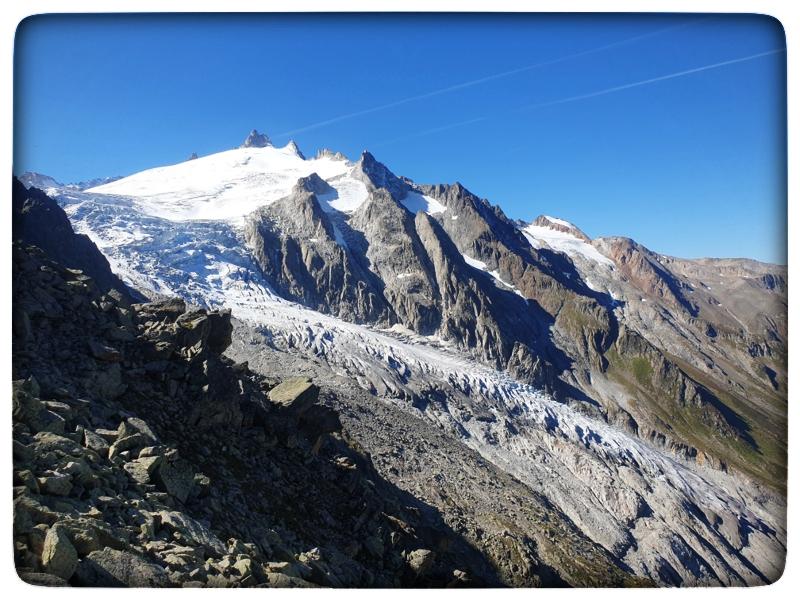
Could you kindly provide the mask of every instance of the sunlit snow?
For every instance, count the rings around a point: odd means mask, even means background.
[[[569,233],[531,224],[521,230],[525,237],[534,248],[546,247],[566,254],[571,256],[580,255],[601,265],[613,267],[613,261],[599,252],[595,247],[583,240]],[[568,222],[562,222],[569,226],[571,226]]]
[[[432,197],[411,191],[407,195],[402,202],[411,212],[415,214],[420,211],[423,211],[430,215],[439,214],[446,211],[446,207]]]
[[[269,204],[289,194],[299,178],[316,173],[337,191],[322,202],[337,210],[351,211],[358,207],[367,197],[366,185],[351,177],[352,163],[329,156],[305,160],[297,155],[291,147],[277,148],[269,146],[262,148],[237,148],[173,165],[146,170],[113,182],[86,191],[91,194],[105,194],[133,198],[136,209],[145,214],[174,221],[205,220],[222,220],[240,224],[246,215],[261,206]]]

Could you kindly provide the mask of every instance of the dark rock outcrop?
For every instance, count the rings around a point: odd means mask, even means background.
[[[257,130],[253,129],[239,148],[263,148],[271,145],[270,140],[266,134],[260,134]]]
[[[67,216],[57,203],[43,192],[35,188],[28,189],[15,177],[12,184],[12,239],[40,247],[52,256],[57,256],[61,264],[67,267],[81,270],[89,276],[102,292],[108,292],[113,289],[122,294],[130,300],[136,295],[113,273],[107,260],[87,236],[75,233]]]

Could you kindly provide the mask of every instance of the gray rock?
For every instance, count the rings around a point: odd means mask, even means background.
[[[86,429],[84,432],[84,440],[83,442],[86,447],[91,449],[98,453],[101,456],[108,456],[109,448],[109,443],[104,437],[93,431]]]
[[[316,403],[319,395],[319,387],[313,383],[310,379],[302,377],[298,377],[285,380],[268,392],[270,401],[290,413],[296,415],[301,415],[309,408]]]
[[[57,474],[50,476],[38,478],[38,485],[42,493],[51,495],[64,496],[68,496],[72,490],[73,486],[71,476],[63,474]]]
[[[113,363],[118,362],[122,360],[122,354],[116,349],[101,343],[95,340],[89,340],[88,344],[93,357],[101,361]]]
[[[282,573],[266,573],[265,577],[267,581],[261,587],[286,588],[314,588],[318,586],[313,583],[297,577],[293,577]]]
[[[124,464],[123,467],[131,476],[135,480],[141,484],[146,484],[151,483],[151,478],[156,469],[158,468],[163,460],[162,456],[151,456],[149,457],[139,458],[133,461]]]
[[[137,555],[130,552],[106,548],[102,550],[93,552],[81,560],[75,574],[75,580],[78,585],[89,587],[169,587],[171,583],[166,571],[160,566],[152,563]]]
[[[212,555],[218,556],[226,554],[226,547],[215,534],[202,524],[184,513],[176,511],[162,511],[158,513],[161,520],[162,525],[173,531],[180,533],[181,537],[187,541],[204,548]]]
[[[47,573],[54,575],[64,580],[69,580],[75,571],[78,564],[78,554],[68,537],[66,529],[57,523],[48,531],[45,537],[41,560],[43,567]]]
[[[189,463],[181,459],[174,461],[162,461],[152,476],[159,488],[184,503],[190,495],[194,486],[194,471]]]
[[[52,574],[44,573],[20,571],[18,569],[17,574],[21,580],[31,585],[47,587],[69,587],[68,582],[62,578]]]
[[[139,434],[143,436],[148,441],[150,445],[159,443],[159,441],[157,436],[145,421],[136,417],[130,417],[120,423],[117,432],[118,436],[117,437],[118,440],[132,435]]]
[[[263,148],[271,145],[269,138],[264,134],[260,134],[257,130],[253,129],[239,148]]]
[[[121,437],[111,445],[108,451],[108,458],[112,459],[116,456],[125,451],[144,447],[147,445],[153,443],[151,439],[142,434],[137,432],[125,437]]]
[[[428,572],[435,562],[435,553],[430,550],[424,549],[418,549],[409,553],[406,559],[409,567],[417,576],[421,576]]]

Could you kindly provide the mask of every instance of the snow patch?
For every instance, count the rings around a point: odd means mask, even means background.
[[[555,230],[545,227],[533,225],[529,225],[521,230],[523,234],[532,246],[537,249],[544,247],[573,256],[580,256],[610,268],[614,266],[613,261],[599,252],[595,247],[581,239],[569,233]]]
[[[511,284],[503,280],[497,270],[489,271],[486,263],[462,253],[462,256],[467,264],[472,267],[487,273],[491,275],[495,281],[495,282],[500,284],[500,287],[506,288],[514,292],[518,295],[524,298],[525,297],[520,290]]]
[[[446,207],[435,199],[426,195],[411,191],[407,195],[403,200],[402,203],[408,210],[415,214],[421,210],[430,215],[440,214],[446,211]]]
[[[467,264],[472,267],[484,271],[488,268],[486,263],[482,261],[473,258],[467,255],[462,253],[462,256]]]
[[[574,228],[574,225],[571,223],[562,219],[555,218],[550,216],[544,215],[544,218],[551,222],[551,223],[566,227]]]

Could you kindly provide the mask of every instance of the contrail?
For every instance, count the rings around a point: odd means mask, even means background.
[[[438,96],[529,71],[600,52],[619,46],[624,45],[669,31],[682,28],[712,18],[707,16],[706,18],[694,20],[614,42],[605,45],[564,56],[554,59],[490,75],[477,79],[464,82],[418,95],[405,98],[381,105],[341,115],[302,127],[277,134],[273,137],[289,136],[312,130],[343,121],[392,108],[416,101]]]
[[[593,92],[541,103],[524,105],[505,112],[517,112],[567,103],[596,97],[650,84],[685,76],[734,64],[740,63],[786,51],[783,49],[775,49],[748,56],[724,61],[643,80],[603,89]],[[372,147],[380,147],[455,128],[465,125],[490,119],[492,116],[481,116],[466,121],[462,121],[422,131],[372,145]]]
[[[784,49],[776,49],[744,57],[725,61],[699,67],[631,83],[604,89],[594,92],[547,102],[522,106],[514,110],[514,112],[566,103],[595,97],[671,79],[748,61],[762,57],[779,53],[784,51]]]

